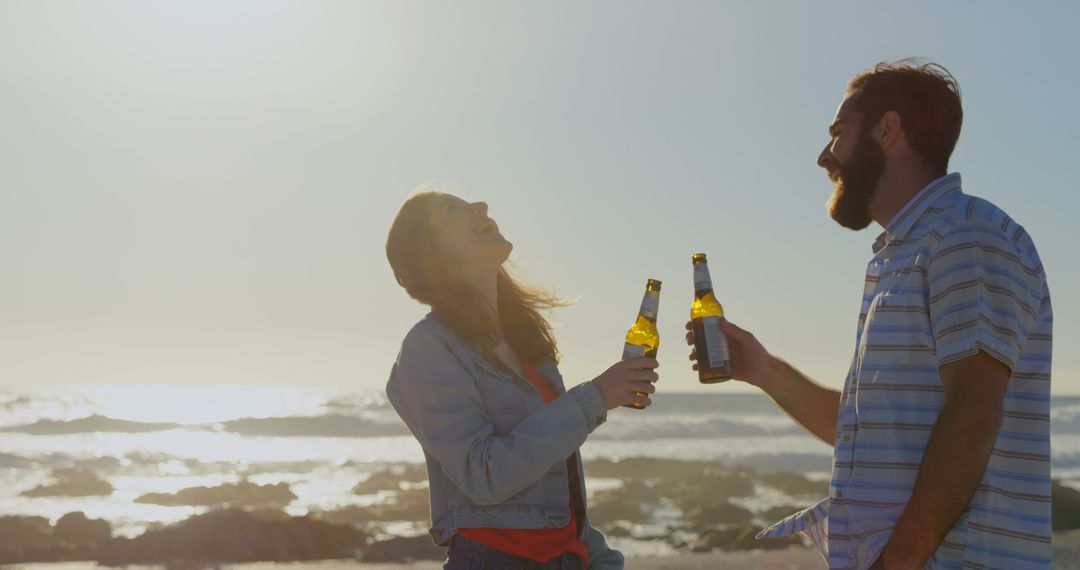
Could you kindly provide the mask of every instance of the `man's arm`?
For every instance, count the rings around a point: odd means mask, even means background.
[[[931,433],[910,500],[880,558],[879,566],[889,570],[918,569],[930,558],[971,499],[984,471],[1003,419],[1003,400],[1011,373],[1007,366],[984,351],[979,351],[974,355],[941,366],[940,373],[945,395],[945,403]]]
[[[787,414],[812,434],[830,446],[834,446],[841,395],[839,391],[826,388],[814,382],[785,361],[774,358],[773,372],[758,384]]]
[[[839,408],[840,392],[826,388],[815,383],[789,364],[772,356],[752,334],[732,324],[725,319],[721,319],[721,325],[729,341],[734,377],[760,388],[774,400],[787,414],[811,433],[830,446],[834,445]],[[694,341],[691,323],[687,323],[687,342],[693,347]],[[692,369],[697,370],[696,354],[693,350],[689,358],[695,362]]]

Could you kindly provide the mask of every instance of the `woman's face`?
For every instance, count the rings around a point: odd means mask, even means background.
[[[467,277],[498,269],[509,258],[513,245],[503,237],[496,223],[489,217],[487,204],[483,202],[470,203],[453,195],[443,194],[436,197],[429,207],[429,218],[438,250],[452,273]]]

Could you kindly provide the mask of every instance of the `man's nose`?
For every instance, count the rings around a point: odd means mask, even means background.
[[[817,166],[827,169],[827,165],[832,162],[828,144],[822,149],[822,150],[817,159]]]

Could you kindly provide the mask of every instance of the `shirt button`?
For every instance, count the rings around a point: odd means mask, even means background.
[[[845,442],[850,442],[851,440],[851,436],[849,435],[844,435],[842,439]]]
[[[835,493],[835,497],[837,498],[841,498],[843,497],[843,493],[841,490],[837,490]]]

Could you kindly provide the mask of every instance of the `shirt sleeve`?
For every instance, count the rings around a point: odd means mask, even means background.
[[[583,443],[588,435],[606,416],[602,397],[591,382],[583,383],[530,414],[507,435],[497,436],[474,380],[445,346],[432,335],[414,331],[406,338],[387,386],[389,400],[426,452],[435,458],[451,481],[477,504],[496,504],[521,491],[542,477],[556,462],[565,460]]]
[[[1026,261],[1025,256],[997,227],[967,221],[953,226],[942,238],[934,250],[928,269],[930,319],[939,366],[971,356],[981,349],[1014,370],[1020,357],[1022,345],[1035,322],[1043,288],[1043,273]]]

